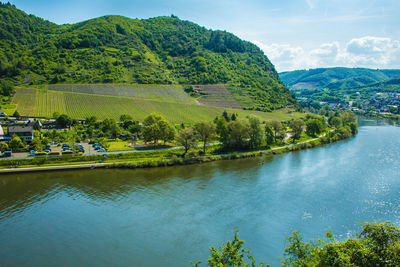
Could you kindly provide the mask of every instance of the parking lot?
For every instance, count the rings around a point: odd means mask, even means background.
[[[105,151],[100,151],[100,152],[93,147],[93,145],[86,142],[82,142],[78,144],[80,144],[84,150],[83,156],[84,155],[103,154],[104,152]],[[30,152],[14,152],[16,153],[12,153],[11,157],[0,158],[3,159],[8,159],[13,158],[18,159],[34,157]],[[50,144],[50,150],[53,151],[58,151],[61,153],[63,150],[62,145],[64,144],[62,143],[58,144]]]

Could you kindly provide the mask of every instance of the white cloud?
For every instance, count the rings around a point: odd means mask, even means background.
[[[400,41],[389,38],[367,36],[365,37],[352,39],[347,43],[345,52],[344,56],[350,63],[362,65],[366,65],[395,66],[400,67]]]
[[[275,44],[267,45],[258,41],[253,41],[259,48],[263,50],[265,54],[266,54],[273,64],[279,62],[275,67],[279,70],[282,69],[295,69],[301,66],[299,59],[303,58],[304,52],[303,47],[294,47],[288,44]]]
[[[382,68],[400,68],[400,41],[388,38],[367,36],[366,37],[350,39],[343,47],[337,42],[325,43],[314,49],[306,50],[299,46],[293,46],[289,44],[275,44],[267,45],[258,41],[252,41],[262,49],[276,67],[277,71],[283,71],[299,69],[305,69],[321,67],[332,67],[336,66],[353,67]]]

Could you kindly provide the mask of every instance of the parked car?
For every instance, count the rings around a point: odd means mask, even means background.
[[[99,152],[105,152],[106,150],[106,149],[102,147],[97,150]]]
[[[59,151],[51,151],[47,154],[50,156],[58,156],[62,153]]]
[[[30,152],[30,155],[34,156],[32,155],[36,155],[34,154],[38,151],[36,150],[30,150],[29,154]]]
[[[0,112],[0,116],[4,117],[8,115],[4,112]]]
[[[4,151],[3,154],[4,157],[11,157],[12,156],[12,152],[10,151]]]

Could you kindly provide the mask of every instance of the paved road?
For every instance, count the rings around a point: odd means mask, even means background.
[[[95,152],[85,153],[82,155],[102,155],[106,154],[107,155],[111,154],[132,153],[136,153],[156,151],[169,150],[184,149],[184,147],[183,146],[179,146],[177,147],[157,148],[150,148],[134,150],[115,151],[103,152]],[[27,156],[15,156],[3,158],[0,158],[0,160],[15,159],[20,159],[33,158],[35,157],[28,154],[30,153],[20,153],[25,155]],[[206,145],[209,146],[220,144],[220,142],[213,142],[215,143],[210,143]],[[90,150],[86,149],[84,150],[89,151],[91,151],[89,150],[96,151],[91,146]],[[198,144],[197,147],[203,147],[203,144]]]
[[[44,171],[60,170],[71,169],[87,169],[102,168],[106,167],[110,165],[121,163],[125,163],[128,161],[123,161],[121,162],[117,162],[95,163],[87,163],[71,165],[58,165],[54,166],[34,167],[18,168],[0,169],[0,174],[11,173],[21,172]],[[149,151],[166,150],[170,150],[184,148],[182,147],[172,147],[170,148],[156,149],[144,150],[140,150],[112,152],[98,153],[101,154],[113,154],[119,153],[142,152]],[[295,145],[311,142],[320,138],[327,134],[326,132],[318,137],[305,141],[295,144],[291,144],[279,147],[273,148],[269,150],[274,150],[283,149]],[[257,152],[266,151],[266,149],[261,150],[253,151],[251,152]],[[219,142],[215,142],[217,143],[211,143],[207,145],[212,145],[219,144]],[[217,156],[228,155],[229,154],[224,154],[214,155],[212,156]],[[197,145],[198,148],[203,145]],[[328,131],[329,133],[335,130]]]
[[[184,149],[183,145],[178,147],[156,148],[154,148],[134,150],[114,151],[110,152],[97,152],[85,153],[82,155],[108,155],[113,154],[136,153],[156,151],[169,150]],[[305,143],[311,142],[320,138],[326,135],[326,133],[324,134],[319,136],[319,137],[305,141],[299,143],[293,144],[286,141],[292,136],[288,133],[284,139],[284,142],[288,145],[282,147],[272,148],[271,150],[281,149],[282,148],[300,144]],[[27,156],[16,156],[5,158],[0,158],[0,160],[15,159],[20,159],[33,158],[33,156],[28,155],[24,154]],[[220,144],[222,144],[219,142],[213,142],[215,143],[210,143],[206,145],[208,146]],[[197,147],[201,147],[204,145],[202,144],[198,144]],[[90,150],[86,149],[85,150],[87,151],[94,150],[92,147]],[[266,149],[261,149],[263,150],[259,150],[259,151],[263,151]],[[330,132],[334,131],[335,130],[331,130]]]

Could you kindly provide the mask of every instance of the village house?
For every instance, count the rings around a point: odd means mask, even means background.
[[[34,141],[33,140],[34,136],[33,131],[34,129],[32,125],[24,125],[22,126],[12,126],[8,127],[8,136],[12,137],[14,134],[20,137],[23,141],[28,142]]]

